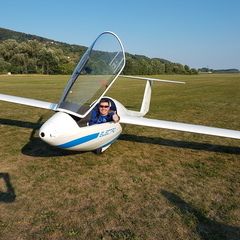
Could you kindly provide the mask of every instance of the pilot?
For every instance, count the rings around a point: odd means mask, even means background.
[[[118,122],[120,119],[120,118],[116,113],[116,111],[112,111],[110,110],[111,104],[110,100],[106,98],[102,98],[98,104],[98,108],[97,110],[93,110],[91,114],[91,119],[90,117],[89,125],[98,124],[104,123],[112,121],[114,122]]]

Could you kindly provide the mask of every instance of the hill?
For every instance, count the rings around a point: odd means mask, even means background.
[[[2,28],[0,28],[0,73],[12,72],[13,73],[31,73],[54,74],[70,74],[81,56],[87,47],[83,46],[69,44],[46,38]],[[197,73],[196,69],[190,69],[189,66],[159,58],[151,58],[141,55],[134,55],[126,52],[126,66],[123,73],[126,74],[151,75],[160,74],[190,74]]]
[[[40,42],[56,42],[56,41],[46,38],[45,38],[38,36],[24,33],[11,30],[3,28],[0,28],[0,42],[10,39],[13,39],[19,42],[21,42],[31,40],[36,40]]]

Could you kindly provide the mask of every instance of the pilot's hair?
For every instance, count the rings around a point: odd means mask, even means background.
[[[99,105],[103,102],[107,102],[110,108],[111,106],[111,101],[107,98],[102,98],[99,103]]]

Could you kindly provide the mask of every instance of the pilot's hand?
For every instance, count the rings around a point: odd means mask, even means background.
[[[118,122],[120,119],[118,115],[115,113],[117,112],[115,112],[112,117],[112,118],[114,122]]]

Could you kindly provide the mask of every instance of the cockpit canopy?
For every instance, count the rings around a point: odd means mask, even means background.
[[[63,111],[79,117],[84,118],[95,106],[101,98],[107,91],[124,68],[125,62],[125,53],[120,39],[113,32],[105,32],[100,34],[91,46],[87,50],[78,63],[63,93],[63,95],[58,105],[57,110]]]

